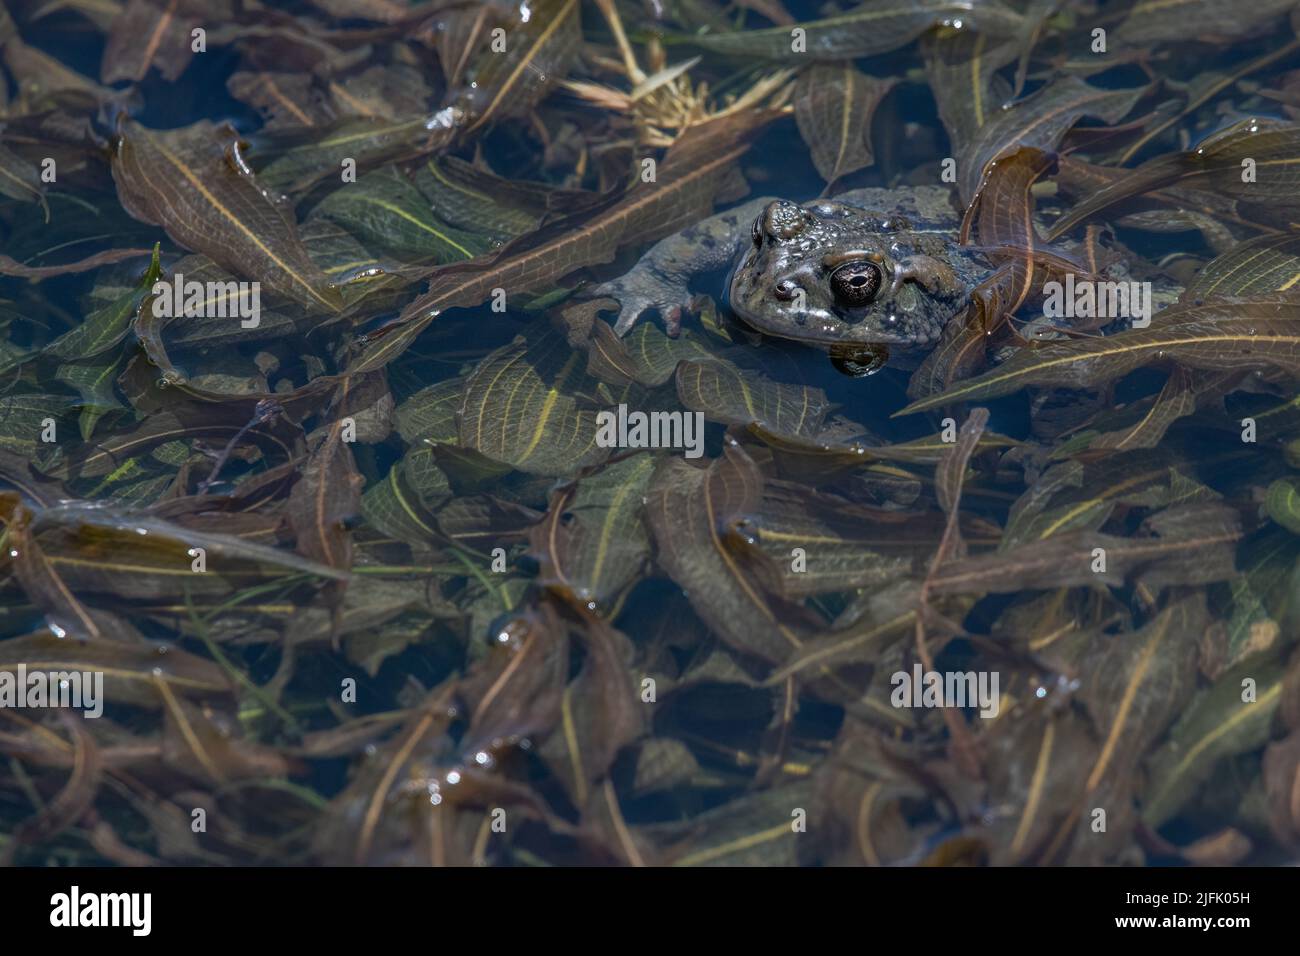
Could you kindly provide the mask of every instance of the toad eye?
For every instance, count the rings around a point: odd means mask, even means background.
[[[874,264],[865,260],[846,263],[838,268],[830,275],[830,284],[835,297],[843,304],[851,306],[862,306],[873,300],[879,289],[882,276],[880,269]]]

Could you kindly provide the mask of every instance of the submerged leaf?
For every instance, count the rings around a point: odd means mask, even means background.
[[[1177,813],[1211,774],[1220,759],[1260,748],[1267,742],[1271,721],[1281,699],[1282,686],[1282,667],[1275,661],[1253,660],[1224,672],[1212,686],[1198,693],[1171,730],[1169,741],[1150,756],[1150,784],[1143,802],[1143,819],[1153,827],[1161,826]],[[1244,688],[1249,680],[1253,694],[1247,695]]]
[[[761,499],[763,477],[754,463],[740,448],[728,447],[723,457],[702,469],[675,457],[664,460],[657,470],[647,493],[646,518],[654,540],[659,564],[685,590],[697,614],[731,647],[773,662],[782,660],[802,645],[804,637],[783,620],[769,598],[758,589],[738,560],[735,522],[754,511]]]
[[[580,602],[599,610],[607,608],[633,582],[649,556],[649,540],[641,515],[646,486],[656,464],[650,454],[638,454],[613,463],[554,492],[545,519],[530,531],[530,542],[541,563],[540,581],[551,587],[562,588]]]

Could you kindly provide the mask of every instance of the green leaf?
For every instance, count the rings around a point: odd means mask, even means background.
[[[1221,674],[1211,687],[1199,692],[1170,731],[1169,741],[1149,758],[1150,783],[1143,801],[1143,818],[1151,827],[1159,827],[1177,814],[1195,795],[1223,758],[1260,749],[1268,740],[1272,718],[1282,698],[1284,669],[1273,654],[1267,659],[1252,658]],[[1254,684],[1254,700],[1243,700],[1246,679]]]
[[[1296,534],[1300,534],[1300,478],[1287,477],[1275,480],[1268,488],[1265,501],[1265,507],[1269,515],[1275,522]]]
[[[316,214],[326,217],[347,229],[367,247],[375,247],[410,262],[432,265],[470,259],[490,249],[493,243],[483,237],[449,226],[435,215],[417,188],[394,169],[388,168],[366,174],[356,182],[342,185],[318,205]]]

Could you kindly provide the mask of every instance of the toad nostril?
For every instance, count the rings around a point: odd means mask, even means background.
[[[792,301],[796,296],[799,286],[791,280],[782,280],[775,285],[774,290],[774,294],[777,299],[784,301]]]

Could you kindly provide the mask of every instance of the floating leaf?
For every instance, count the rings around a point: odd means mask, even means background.
[[[1295,212],[1300,174],[1300,126],[1245,120],[1206,139],[1195,149],[1155,158],[1095,192],[1054,223],[1049,239],[1064,235],[1083,221],[1132,197],[1176,183],[1250,203],[1252,214],[1261,219],[1288,223]],[[1250,176],[1243,176],[1243,163],[1257,172]]]
[[[1179,306],[1161,311],[1146,329],[1124,331],[1111,336],[1052,343],[1021,351],[995,369],[955,385],[941,393],[912,403],[899,414],[909,414],[962,401],[982,401],[1034,385],[1081,388],[1107,383],[1153,362],[1171,360],[1189,368],[1214,370],[1274,368],[1300,373],[1300,297],[1260,297],[1226,298],[1200,305]]]
[[[959,179],[963,196],[970,200],[990,163],[1017,149],[1032,148],[1048,152],[1054,150],[1062,136],[1084,117],[1096,117],[1113,124],[1127,114],[1144,93],[1143,89],[1108,90],[1094,87],[1075,77],[1066,77],[1050,84],[1010,108],[999,110],[975,132],[958,159]]]
[[[745,371],[730,362],[687,360],[678,364],[676,374],[678,397],[686,408],[703,413],[710,420],[739,425],[759,424],[767,432],[778,435],[811,437],[819,432],[831,407],[822,389],[776,382],[759,373]]]
[[[424,328],[446,309],[472,306],[483,302],[494,288],[508,288],[515,294],[530,291],[575,269],[609,260],[620,243],[635,235],[640,240],[653,240],[704,215],[733,162],[746,150],[746,139],[772,117],[761,117],[740,125],[722,119],[697,127],[681,138],[660,166],[655,182],[633,189],[625,200],[580,215],[581,227],[561,221],[552,228],[525,236],[493,255],[440,268],[431,277],[428,291],[408,306],[396,324],[377,332],[350,371],[358,372],[379,368],[405,349]]]
[[[165,686],[176,696],[201,698],[231,695],[234,689],[226,673],[213,662],[177,648],[146,643],[123,644],[116,642],[67,640],[45,631],[34,634],[11,638],[0,643],[0,669],[14,671],[19,663],[32,670],[100,672],[104,674],[104,696],[106,700],[156,709],[164,705],[160,686]]]
[[[1118,43],[1146,48],[1155,43],[1185,39],[1188,34],[1188,24],[1194,24],[1197,34],[1231,37],[1251,34],[1273,21],[1279,20],[1294,7],[1288,0],[1266,0],[1243,10],[1229,11],[1209,0],[1141,0],[1133,6],[1114,34]]]
[[[1209,263],[1183,292],[1182,301],[1190,302],[1215,296],[1247,296],[1258,293],[1287,292],[1300,285],[1300,235],[1263,235],[1235,246]]]
[[[457,101],[469,116],[468,133],[489,122],[527,112],[564,75],[581,39],[577,0],[541,0],[519,10],[519,20],[502,26],[510,39],[503,52],[484,42],[477,57],[470,62],[464,77],[469,89],[463,91]]]
[[[893,80],[881,80],[861,74],[848,61],[835,65],[815,65],[800,76],[794,96],[795,115],[801,135],[808,145],[819,174],[829,183],[871,165],[873,161],[870,133],[871,120],[879,103],[895,84]]]
[[[609,452],[597,443],[599,428],[596,411],[579,397],[592,386],[583,372],[580,353],[571,352],[563,336],[543,325],[535,325],[510,344],[483,361],[464,384],[459,436],[460,446],[530,473],[557,475],[603,460]],[[610,395],[610,405],[618,402]]]
[[[163,226],[178,243],[202,253],[233,271],[265,282],[273,289],[310,308],[336,312],[343,302],[338,291],[316,268],[299,240],[292,214],[257,183],[255,177],[238,167],[238,135],[231,129],[204,121],[179,130],[156,132],[127,120],[121,127],[112,169],[123,206],[137,219]]]
[[[796,25],[806,34],[806,55],[818,60],[854,59],[887,52],[905,45],[933,26],[957,20],[982,32],[1009,33],[1018,29],[1020,19],[1018,14],[996,3],[973,4],[948,0],[869,0],[847,13]],[[677,37],[678,41],[725,54],[777,60],[805,54],[793,51],[791,27],[783,26],[774,28]]]
[[[436,264],[470,259],[490,249],[490,243],[482,238],[450,226],[439,220],[414,186],[394,170],[378,170],[363,176],[355,183],[336,190],[316,207],[316,212],[342,225],[370,247],[376,247],[409,261]]]

